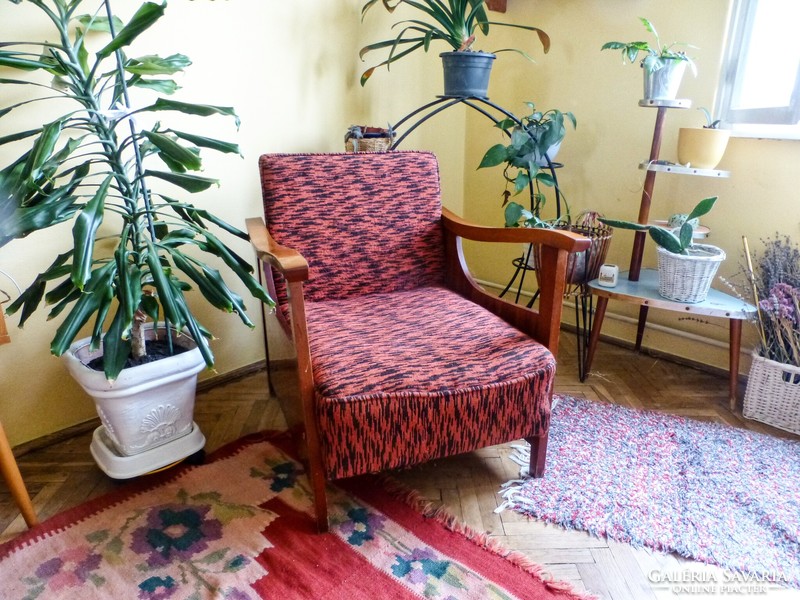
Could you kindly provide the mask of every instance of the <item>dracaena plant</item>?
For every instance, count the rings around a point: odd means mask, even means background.
[[[180,331],[187,330],[198,346],[209,368],[215,362],[208,343],[211,333],[192,315],[185,292],[196,288],[210,305],[235,314],[248,326],[253,327],[241,297],[231,290],[219,270],[206,261],[224,264],[260,302],[273,303],[251,273],[252,267],[221,239],[229,235],[247,239],[246,234],[209,212],[173,195],[200,192],[219,182],[201,175],[201,149],[240,154],[236,144],[169,127],[159,122],[139,128],[136,118],[174,113],[199,117],[219,116],[239,122],[233,108],[183,102],[165,97],[179,89],[172,77],[191,63],[186,56],[129,55],[131,43],[163,17],[167,4],[143,3],[127,23],[114,16],[110,1],[58,0],[10,0],[36,5],[51,28],[46,41],[3,41],[0,46],[0,90],[29,86],[32,95],[13,104],[0,106],[0,125],[12,128],[18,108],[53,102],[62,106],[62,115],[40,126],[0,136],[0,146],[25,143],[25,152],[0,169],[0,247],[27,236],[41,244],[48,235],[39,231],[64,222],[72,222],[72,247],[58,256],[9,307],[7,313],[20,312],[20,326],[37,310],[49,306],[49,318],[61,317],[50,351],[57,356],[65,352],[85,325],[92,323],[92,347],[102,346],[106,378],[114,380],[131,356],[139,360],[147,351],[141,325],[147,317]]]
[[[396,37],[367,45],[360,50],[359,56],[363,60],[365,55],[376,50],[389,50],[387,58],[382,62],[366,70],[360,78],[362,87],[378,67],[387,66],[419,49],[427,52],[432,41],[442,41],[456,51],[471,51],[478,32],[487,37],[491,26],[512,27],[536,32],[545,52],[549,51],[550,39],[547,33],[537,27],[490,21],[487,16],[484,0],[367,0],[362,8],[362,21],[369,10],[380,2],[388,12],[392,13],[403,4],[420,12],[423,19],[411,19],[399,21],[392,26],[398,30]],[[496,52],[511,51],[516,52],[532,60],[528,54],[518,49],[507,48],[492,51]]]

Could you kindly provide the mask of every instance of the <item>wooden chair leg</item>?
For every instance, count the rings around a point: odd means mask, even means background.
[[[4,430],[0,422],[0,470],[11,492],[12,496],[19,508],[26,523],[29,528],[38,524],[39,522],[10,446]]]
[[[314,498],[314,505],[317,528],[320,533],[326,533],[329,529],[326,488],[326,482],[322,474],[321,470],[317,470],[312,467],[309,477]]]
[[[526,438],[531,447],[529,469],[529,476],[536,478],[544,477],[548,437],[548,433],[544,433],[537,436]]]

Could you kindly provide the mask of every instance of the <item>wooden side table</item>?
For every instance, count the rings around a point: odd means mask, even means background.
[[[11,492],[13,498],[17,504],[28,527],[38,524],[38,520],[6,435],[1,422],[0,423],[0,470]],[[0,345],[10,341],[5,325],[1,308],[0,311]]]
[[[741,341],[742,321],[751,317],[756,311],[755,307],[739,299],[712,288],[703,302],[695,303],[685,303],[669,300],[659,295],[658,272],[654,269],[642,269],[638,281],[629,281],[627,273],[620,273],[616,287],[604,287],[599,285],[596,279],[588,283],[591,293],[599,297],[589,340],[585,371],[589,371],[597,345],[608,301],[612,299],[640,305],[640,317],[636,343],[636,351],[640,349],[647,311],[649,307],[690,314],[724,318],[728,319],[730,324],[729,369],[729,394],[731,411],[735,409]]]

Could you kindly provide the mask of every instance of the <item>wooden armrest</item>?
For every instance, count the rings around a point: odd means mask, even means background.
[[[272,237],[266,228],[263,219],[255,217],[246,219],[246,225],[250,240],[259,260],[268,263],[282,273],[286,280],[291,282],[307,280],[309,275],[308,263],[300,253],[290,248],[278,244]]]
[[[443,226],[457,236],[476,241],[493,242],[510,242],[535,243],[562,249],[571,253],[587,250],[591,243],[590,239],[579,234],[562,230],[537,228],[515,228],[482,226],[469,222],[443,207],[442,212]]]

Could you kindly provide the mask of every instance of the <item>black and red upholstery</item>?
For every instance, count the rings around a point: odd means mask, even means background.
[[[271,264],[280,311],[297,346],[302,411],[320,527],[327,526],[323,481],[407,466],[520,438],[530,439],[539,453],[532,460],[532,472],[542,474],[557,346],[561,301],[540,301],[559,315],[540,319],[541,315],[485,295],[466,274],[454,275],[450,272],[463,264],[459,236],[471,227],[454,216],[442,213],[437,162],[434,154],[419,152],[265,155],[260,160],[266,231],[259,220],[247,220],[260,259]],[[552,271],[565,267],[567,252],[581,249],[585,239],[565,233],[551,255]],[[551,292],[563,293],[564,271],[552,275]],[[478,228],[480,235],[501,236],[513,230]],[[545,331],[542,343],[533,337]]]

